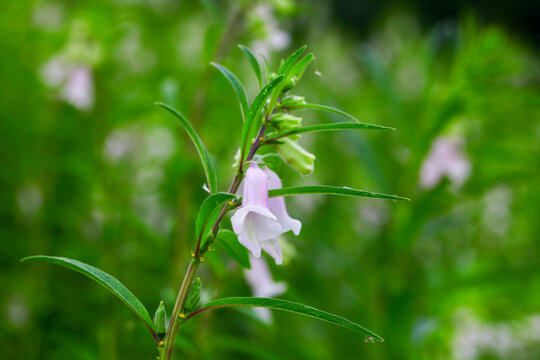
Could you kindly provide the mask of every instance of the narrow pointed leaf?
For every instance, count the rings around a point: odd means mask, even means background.
[[[236,196],[232,194],[226,193],[217,193],[207,197],[201,206],[196,221],[196,236],[203,238],[210,229],[213,224],[212,218],[217,216],[219,211],[224,203],[235,198]]]
[[[248,112],[247,118],[242,131],[241,143],[242,145],[241,160],[240,164],[245,158],[245,154],[248,147],[249,141],[254,130],[256,129],[261,112],[267,100],[274,90],[281,82],[283,80],[283,76],[280,76],[275,79],[266,85],[256,97],[250,106]]]
[[[188,134],[192,140],[200,156],[203,166],[207,180],[208,187],[211,194],[216,193],[217,189],[217,177],[215,169],[208,152],[202,141],[189,121],[180,113],[172,107],[166,104],[159,102],[154,103],[168,111],[176,117],[181,123]]]
[[[263,79],[265,79],[269,80],[270,71],[269,73],[269,71],[270,67],[267,58],[262,53],[258,53],[259,55],[263,60],[262,65]]]
[[[309,108],[322,111],[334,113],[340,115],[356,122],[360,122],[355,117],[342,110],[325,105],[315,104],[311,104],[307,103],[309,104],[302,104],[296,105],[295,104],[296,108]]]
[[[314,56],[311,52],[310,54],[306,55],[295,64],[291,72],[291,77],[297,77],[297,79],[300,79],[303,75],[307,67],[311,62],[313,60]]]
[[[267,114],[270,114],[273,110],[277,103],[278,98],[280,95],[284,87],[287,82],[291,77],[292,69],[293,71],[294,66],[306,48],[308,46],[304,45],[288,57],[281,65],[278,71],[278,75],[284,75],[284,80],[279,85],[275,92],[272,96],[269,105]]]
[[[389,127],[377,125],[355,122],[345,122],[343,123],[321,124],[316,125],[306,126],[281,133],[273,136],[264,142],[271,142],[281,138],[298,134],[313,132],[332,131],[351,129],[369,129],[392,130],[396,130]]]
[[[307,47],[308,46],[304,45],[297,50],[286,59],[281,65],[278,71],[278,75],[283,75],[288,76],[291,71],[298,60]]]
[[[87,264],[69,258],[40,255],[22,258],[20,262],[31,261],[42,261],[63,266],[87,276],[101,285],[111,292],[126,304],[145,324],[152,334],[156,343],[158,338],[156,334],[153,322],[147,310],[144,306],[131,291],[128,290],[119,280],[97,268]]]
[[[338,195],[348,196],[365,197],[398,200],[409,200],[408,198],[397,196],[354,189],[347,187],[341,187],[321,185],[316,185],[312,186],[307,186],[291,187],[272,190],[268,192],[269,197],[288,196],[294,195],[315,194]]]
[[[250,264],[249,255],[247,249],[242,245],[240,243],[235,233],[229,230],[220,230],[217,236],[215,243],[223,247],[229,256],[243,267],[248,269],[251,268]]]
[[[311,317],[337,325],[360,333],[382,342],[384,339],[371,331],[347,319],[309,306],[285,300],[270,298],[246,297],[232,297],[215,300],[208,303],[200,310],[191,314],[188,319],[197,314],[203,311],[215,309],[223,307],[244,306],[261,307],[277,310],[281,310]]]
[[[243,45],[238,45],[239,48],[243,51],[247,58],[254,72],[258,82],[259,88],[263,87],[262,86],[262,77],[260,64],[255,54],[247,47]]]
[[[245,123],[246,116],[248,109],[248,105],[246,93],[245,88],[235,74],[223,66],[217,63],[211,62],[211,65],[217,68],[226,78],[229,82],[233,88],[238,98],[243,119]]]

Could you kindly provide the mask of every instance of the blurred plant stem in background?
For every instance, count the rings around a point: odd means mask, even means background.
[[[233,7],[233,13],[230,20],[214,19],[215,23],[210,25],[207,31],[205,39],[205,55],[202,72],[196,88],[195,88],[189,117],[195,128],[197,129],[205,114],[204,110],[207,105],[207,99],[209,88],[214,75],[213,68],[209,64],[210,61],[221,61],[228,53],[235,42],[242,32],[247,10],[243,7],[249,5],[241,5],[238,7]],[[186,250],[190,251],[189,243],[190,235],[192,232],[185,220],[190,218],[189,212],[193,202],[191,197],[194,191],[180,191],[178,201],[178,232],[177,241],[173,243],[178,249],[173,250],[175,269],[173,273],[173,284],[179,283],[181,275],[185,266],[184,262]],[[193,178],[187,177],[181,180],[180,188],[193,190],[199,186],[192,182]],[[223,21],[227,25],[222,25]]]
[[[86,359],[153,358],[153,343],[140,341],[145,331],[120,304],[75,274],[43,266],[21,267],[17,259],[29,254],[48,253],[76,258],[106,269],[126,283],[148,308],[157,308],[157,293],[171,310],[193,241],[195,217],[204,196],[197,156],[175,122],[164,116],[152,103],[161,100],[187,110],[213,155],[219,173],[235,175],[229,165],[235,154],[241,117],[229,84],[209,69],[209,61],[222,61],[248,85],[256,82],[236,43],[245,43],[265,54],[272,65],[298,44],[308,43],[317,57],[314,70],[308,71],[299,87],[310,103],[333,103],[363,121],[398,128],[392,135],[366,132],[361,134],[306,135],[301,139],[319,158],[313,177],[302,178],[286,167],[280,173],[288,186],[328,183],[408,195],[414,202],[405,207],[369,200],[300,197],[287,204],[306,225],[299,238],[283,238],[285,268],[269,267],[276,282],[287,279],[287,298],[334,310],[381,330],[385,344],[359,344],[357,335],[305,319],[274,314],[272,327],[251,312],[222,311],[219,322],[207,311],[198,322],[187,322],[176,344],[188,358],[326,359],[330,358],[471,359],[488,358],[537,359],[540,354],[538,319],[540,279],[538,203],[540,145],[540,77],[537,50],[501,27],[483,24],[470,15],[422,28],[414,11],[383,11],[359,31],[350,24],[357,5],[350,3],[346,21],[336,15],[333,2],[177,1],[132,2],[124,1],[73,2],[68,1],[4,2],[0,8],[0,44],[6,56],[0,58],[0,76],[4,84],[0,107],[0,176],[1,276],[2,281],[0,338],[5,359]],[[199,270],[206,280],[202,300],[251,292],[242,271],[217,249]],[[337,116],[302,110],[305,126],[342,120]],[[351,151],[338,159],[333,153],[345,145]],[[250,99],[258,91],[247,87]]]

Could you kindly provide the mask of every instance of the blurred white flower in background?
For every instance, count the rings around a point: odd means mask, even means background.
[[[165,180],[164,166],[173,154],[177,146],[177,140],[172,130],[167,126],[156,124],[128,124],[113,130],[109,133],[104,142],[102,152],[103,156],[111,165],[116,166],[118,171],[128,171],[130,180],[133,210],[143,221],[161,234],[167,234],[173,223],[171,212],[161,194],[160,188]]]
[[[256,258],[250,254],[251,269],[244,270],[244,276],[255,297],[274,297],[282,294],[287,290],[287,285],[283,282],[275,282],[272,277],[269,267],[264,258]],[[270,310],[266,308],[254,308],[255,314],[262,320],[267,323],[272,323],[272,315]]]
[[[498,185],[486,193],[483,198],[484,208],[482,215],[482,224],[490,231],[500,236],[506,235],[512,219],[512,215],[511,206],[513,198],[513,193],[511,188],[506,185]]]
[[[7,322],[17,328],[21,328],[25,326],[28,322],[29,316],[29,311],[28,307],[26,303],[20,295],[16,294],[7,302],[5,311],[6,313],[6,318]]]
[[[122,65],[121,70],[124,71],[126,70],[139,75],[153,68],[157,61],[157,55],[152,51],[144,47],[141,31],[140,27],[133,23],[126,23],[119,26],[125,30],[125,35],[115,48],[115,57],[117,62]]]
[[[90,68],[83,66],[74,66],[68,68],[66,79],[59,96],[66,102],[72,105],[76,108],[82,111],[88,111],[92,109],[94,105],[94,92],[93,77]]]
[[[251,47],[256,53],[260,53],[268,58],[272,52],[282,50],[288,47],[291,41],[291,37],[288,32],[280,28],[277,19],[275,18],[274,9],[270,4],[263,3],[255,7],[253,14],[255,18],[254,20],[261,29],[262,36],[251,43]]]
[[[63,101],[72,105],[79,110],[84,111],[90,111],[94,105],[94,89],[92,72],[90,68],[86,66],[70,63],[60,56],[56,56],[44,65],[41,71],[41,77],[46,86],[58,92],[57,96]]]
[[[17,204],[22,215],[27,218],[34,218],[38,214],[42,207],[43,201],[43,194],[41,188],[36,184],[27,184],[22,187],[17,193]]]
[[[74,19],[70,27],[68,40],[62,50],[57,54],[52,56],[50,60],[41,68],[40,75],[44,84],[52,90],[59,99],[73,106],[80,111],[91,111],[94,106],[95,96],[92,66],[96,65],[101,59],[102,53],[100,44],[92,39],[90,35],[90,27],[85,21],[78,19]]]
[[[472,360],[482,358],[487,355],[502,359],[523,359],[536,358],[534,349],[540,344],[540,314],[533,314],[526,316],[520,321],[493,323],[485,322],[478,318],[472,310],[468,309],[459,309],[455,315],[455,333],[453,339],[453,358],[461,360]],[[530,350],[532,354],[528,353]]]
[[[32,15],[32,19],[33,23],[36,27],[40,28],[46,31],[56,31],[60,30],[64,22],[65,8],[59,3],[53,3],[49,2],[36,5],[33,9]]]
[[[448,177],[454,187],[458,188],[462,186],[469,177],[471,169],[471,164],[463,152],[463,145],[464,141],[461,138],[440,136],[433,141],[429,153],[422,163],[420,174],[420,187],[430,189],[436,186],[444,177]]]

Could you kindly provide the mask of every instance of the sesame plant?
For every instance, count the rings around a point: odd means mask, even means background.
[[[237,155],[234,160],[235,175],[227,191],[218,191],[216,171],[204,143],[188,120],[179,112],[165,103],[156,103],[177,118],[193,142],[200,156],[206,178],[205,185],[208,195],[201,205],[196,219],[191,258],[169,319],[162,300],[152,319],[144,305],[118,280],[100,269],[73,259],[41,255],[26,257],[22,261],[44,261],[64,266],[89,277],[107,289],[119,298],[132,310],[148,329],[156,346],[159,359],[167,360],[172,358],[175,341],[182,325],[203,312],[226,307],[247,306],[281,310],[311,317],[338,325],[363,334],[371,341],[384,341],[380,336],[356,323],[339,316],[305,305],[281,299],[260,297],[233,297],[217,299],[200,305],[201,281],[197,276],[197,270],[215,243],[222,244],[228,255],[242,267],[250,268],[250,255],[258,259],[263,251],[272,257],[278,265],[282,264],[283,255],[277,237],[291,230],[296,236],[300,233],[302,225],[300,221],[290,217],[287,211],[284,197],[300,195],[319,194],[364,197],[397,200],[406,199],[402,197],[337,186],[326,185],[283,187],[279,176],[275,171],[277,162],[283,161],[303,175],[309,175],[314,169],[315,156],[304,149],[298,142],[301,135],[310,133],[343,130],[394,130],[384,126],[362,123],[346,112],[327,106],[307,102],[304,97],[293,94],[292,91],[313,59],[313,54],[303,55],[306,47],[302,47],[282,61],[276,72],[271,72],[265,59],[259,57],[246,47],[240,46],[254,71],[260,90],[250,104],[244,87],[235,74],[220,64],[211,63],[229,81],[237,96],[243,125]],[[310,109],[338,114],[348,121],[304,126],[298,112],[304,109]],[[226,228],[226,219],[229,212],[232,231]]]

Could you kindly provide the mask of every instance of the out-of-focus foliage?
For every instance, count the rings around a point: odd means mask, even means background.
[[[308,196],[288,199],[289,213],[304,222],[301,236],[284,239],[285,266],[271,268],[275,279],[287,283],[287,291],[281,297],[340,314],[384,336],[386,343],[366,344],[358,334],[286,313],[275,313],[271,327],[248,313],[231,310],[212,311],[187,323],[177,344],[187,358],[222,359],[256,358],[267,359],[381,359],[492,358],[535,359],[540,356],[540,233],[539,214],[540,72],[532,51],[497,27],[484,27],[471,17],[421,30],[413,15],[394,14],[371,29],[367,38],[355,38],[328,18],[326,5],[295,6],[287,1],[200,2],[103,0],[99,1],[4,1],[0,7],[0,77],[3,91],[0,100],[0,231],[1,326],[2,357],[13,359],[154,359],[156,351],[144,328],[118,300],[78,274],[40,264],[19,264],[19,258],[36,253],[76,258],[100,268],[120,279],[153,313],[163,299],[169,313],[192,248],[196,214],[205,195],[198,155],[179,124],[152,103],[161,100],[183,111],[194,124],[216,162],[219,189],[225,190],[233,176],[232,162],[240,139],[241,115],[231,86],[208,62],[219,61],[238,74],[252,100],[258,83],[237,43],[243,43],[268,56],[274,67],[281,56],[305,43],[317,57],[296,90],[310,102],[330,104],[346,110],[361,121],[395,127],[397,132],[346,132],[303,135],[302,144],[317,156],[314,175],[304,178],[284,165],[281,170],[285,186],[331,184],[411,197],[411,203]],[[225,296],[251,295],[240,267],[219,248],[202,268],[202,302]],[[307,109],[300,112],[306,125],[340,120],[335,117]]]

